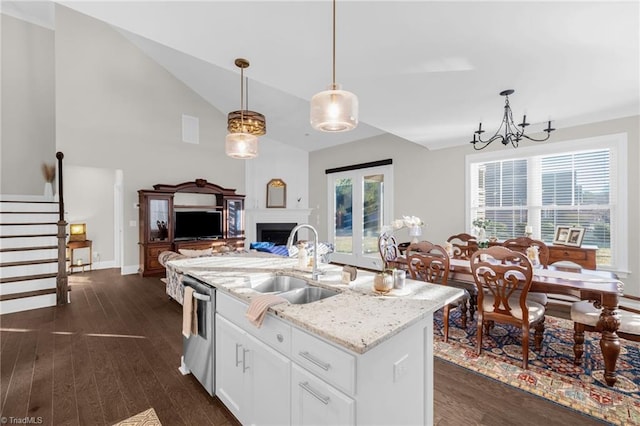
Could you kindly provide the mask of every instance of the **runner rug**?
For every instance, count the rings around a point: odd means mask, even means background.
[[[443,343],[442,311],[436,312],[434,324],[435,356],[496,380],[613,424],[625,425],[640,424],[640,344],[621,339],[621,351],[617,364],[618,381],[612,389],[603,382],[604,364],[599,345],[600,334],[585,332],[585,351],[582,365],[576,367],[573,363],[573,322],[550,316],[546,317],[542,351],[538,352],[533,348],[532,337],[529,353],[529,370],[522,370],[521,332],[519,328],[506,324],[496,323],[489,336],[483,334],[483,346],[481,356],[476,356],[476,321],[469,321],[466,331],[462,329],[458,310],[450,310],[449,343]]]

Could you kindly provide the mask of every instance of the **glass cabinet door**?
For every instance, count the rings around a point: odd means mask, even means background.
[[[170,220],[169,217],[169,199],[165,198],[161,199],[149,199],[149,221],[148,225],[149,233],[149,241],[165,241],[169,239]]]
[[[244,214],[243,203],[243,199],[227,199],[226,202],[227,224],[227,238],[242,238],[244,235],[244,222],[243,218]]]

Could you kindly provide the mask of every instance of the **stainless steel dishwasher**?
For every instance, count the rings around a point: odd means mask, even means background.
[[[199,381],[209,394],[213,396],[215,391],[215,329],[214,325],[215,313],[215,288],[204,283],[192,277],[185,275],[182,280],[183,285],[194,289],[194,297],[197,308],[198,329],[196,334],[192,334],[188,337],[183,337],[183,354],[179,370],[184,375],[191,373]]]

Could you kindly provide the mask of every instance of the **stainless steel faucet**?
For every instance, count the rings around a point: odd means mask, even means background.
[[[317,231],[314,227],[309,224],[300,224],[293,228],[288,238],[286,247],[289,251],[293,245],[293,239],[297,231],[303,228],[306,228],[311,230],[313,234],[314,251],[313,256],[312,279],[316,281],[321,273],[318,269],[318,235]]]

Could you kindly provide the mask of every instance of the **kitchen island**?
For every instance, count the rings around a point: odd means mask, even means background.
[[[341,283],[341,266],[321,265],[323,275],[317,280],[311,280],[308,272],[295,270],[290,259],[264,259],[220,257],[203,259],[188,259],[170,262],[169,266],[215,288],[215,394],[243,424],[431,424],[433,420],[433,312],[462,295],[462,290],[410,280],[401,294],[380,296],[372,290],[373,272],[359,271],[357,279],[348,284]],[[307,304],[278,304],[270,307],[262,327],[257,328],[246,319],[245,314],[251,300],[261,295],[252,287],[275,274],[283,274],[303,278],[311,285],[340,291],[337,295]]]

